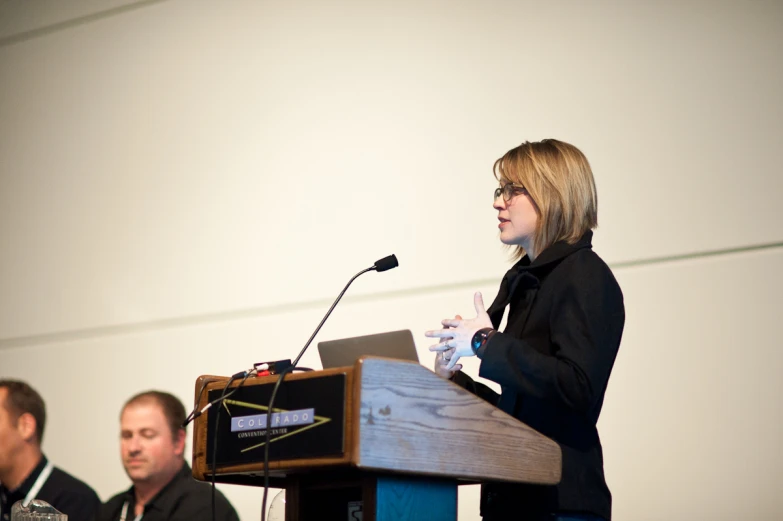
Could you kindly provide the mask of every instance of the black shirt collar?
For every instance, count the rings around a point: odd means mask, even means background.
[[[30,491],[38,477],[46,466],[48,462],[47,458],[43,455],[42,456],[38,463],[30,473],[16,489],[12,491],[8,490],[4,485],[0,485],[0,487],[10,496],[21,496],[22,499]]]
[[[587,230],[578,241],[571,245],[565,241],[558,241],[547,248],[537,256],[532,263],[527,255],[515,264],[513,268],[532,269],[559,261],[576,251],[585,248],[592,248],[591,240],[593,235],[592,231]]]
[[[157,510],[165,511],[170,510],[175,506],[172,502],[176,500],[176,495],[169,493],[174,489],[176,489],[177,483],[184,479],[191,479],[192,475],[192,471],[188,463],[184,461],[182,467],[174,476],[145,506],[145,512],[153,508]],[[135,507],[135,493],[134,486],[131,486],[126,493],[126,500],[129,505],[129,512],[132,512]],[[132,519],[134,517],[128,516]]]
[[[569,244],[565,241],[559,241],[547,248],[532,262],[527,255],[522,258],[507,272],[502,280],[497,296],[487,311],[495,328],[499,326],[506,308],[511,301],[512,297],[517,290],[525,290],[539,287],[543,279],[553,266],[556,263],[578,250],[591,247],[592,232],[588,230],[575,244]]]
[[[42,455],[40,461],[32,471],[15,490],[11,491],[0,483],[0,511],[2,511],[2,518],[8,515],[10,520],[10,509],[16,502],[24,499],[32,488],[48,462],[47,458]]]

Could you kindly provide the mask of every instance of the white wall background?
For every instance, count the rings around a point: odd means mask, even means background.
[[[472,291],[481,289],[490,301],[509,260],[497,240],[490,198],[492,161],[522,141],[554,136],[579,146],[591,160],[600,192],[600,223],[595,248],[613,267],[626,295],[628,322],[600,424],[616,520],[770,520],[783,518],[779,497],[783,489],[783,394],[780,326],[783,289],[783,219],[779,198],[783,185],[779,156],[783,133],[783,5],[780,1],[591,2],[363,2],[4,0],[0,13],[0,376],[26,379],[45,396],[50,416],[44,450],[57,464],[90,483],[104,499],[129,485],[118,458],[118,412],[125,399],[142,389],[163,388],[190,402],[198,374],[229,374],[260,360],[293,356],[349,276],[393,251],[400,259],[400,269],[359,279],[318,338],[326,339],[404,328],[414,330],[422,359],[431,360],[423,333],[447,315],[472,312]],[[244,520],[259,518],[261,497],[257,489],[223,486]],[[468,486],[460,492],[459,521],[478,520],[478,490]],[[307,365],[320,366],[315,348],[303,358]]]

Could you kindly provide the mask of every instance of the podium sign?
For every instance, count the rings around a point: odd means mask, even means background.
[[[276,396],[272,416],[268,417],[268,404],[275,382],[268,378],[265,384],[242,387],[222,402],[220,418],[212,408],[208,415],[206,448],[207,462],[212,464],[216,417],[220,423],[217,427],[218,443],[216,462],[218,466],[263,462],[267,420],[271,426],[270,460],[291,460],[329,456],[342,456],[345,451],[345,410],[346,374],[337,374],[315,379],[287,381],[280,387]],[[213,389],[208,392],[208,400],[213,401],[222,395],[223,389]]]

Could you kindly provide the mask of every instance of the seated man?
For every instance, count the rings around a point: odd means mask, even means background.
[[[100,508],[95,521],[132,521],[139,518],[145,521],[212,521],[210,484],[194,480],[190,466],[184,460],[186,431],[181,427],[185,417],[185,408],[177,398],[167,392],[149,391],[134,396],[124,405],[121,415],[121,457],[126,472],[133,484],[127,491],[117,494]],[[217,490],[216,497],[216,521],[238,521],[237,513],[225,497]]]
[[[41,446],[46,416],[44,403],[40,395],[26,383],[12,380],[0,380],[0,520],[9,521],[11,508],[20,499],[27,505],[33,498],[45,501],[61,512],[68,515],[70,521],[88,521],[100,504],[99,496],[87,485],[51,464],[42,453]]]

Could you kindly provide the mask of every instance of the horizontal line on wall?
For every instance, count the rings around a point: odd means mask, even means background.
[[[168,0],[139,0],[132,3],[100,11],[79,17],[41,27],[0,38],[0,47],[15,44],[61,31],[66,29],[83,25],[118,15],[154,4],[162,3]]]
[[[309,301],[251,308],[222,312],[146,321],[142,322],[34,335],[5,339],[0,339],[0,349],[66,342],[110,336],[130,334],[213,323],[256,318],[303,311],[320,310],[326,311],[333,300],[328,298]],[[348,297],[343,298],[343,303],[357,303],[404,297],[413,297],[463,289],[471,291],[478,287],[482,287],[499,283],[500,276],[491,278],[470,280],[466,282],[436,285]],[[618,262],[609,264],[613,270],[620,270],[626,268],[657,265],[711,257],[754,252],[783,248],[783,242],[765,244],[646,259],[642,260]]]
[[[637,260],[616,262],[609,264],[612,269],[620,269],[632,267],[655,265],[659,265],[668,263],[728,255],[748,253],[779,248],[783,248],[783,242],[776,242],[774,243],[768,243],[738,247],[674,255],[657,257]]]
[[[118,335],[133,334],[166,329],[257,318],[304,311],[321,310],[325,313],[334,300],[330,299],[318,299],[316,300],[279,304],[222,312],[202,314],[125,324],[18,337],[0,340],[0,349],[7,348],[56,343]],[[473,288],[477,284],[484,284],[497,282],[496,278],[483,281],[473,281],[430,286],[354,296],[347,296],[341,299],[341,304],[369,302],[392,298],[416,296],[465,288]]]

